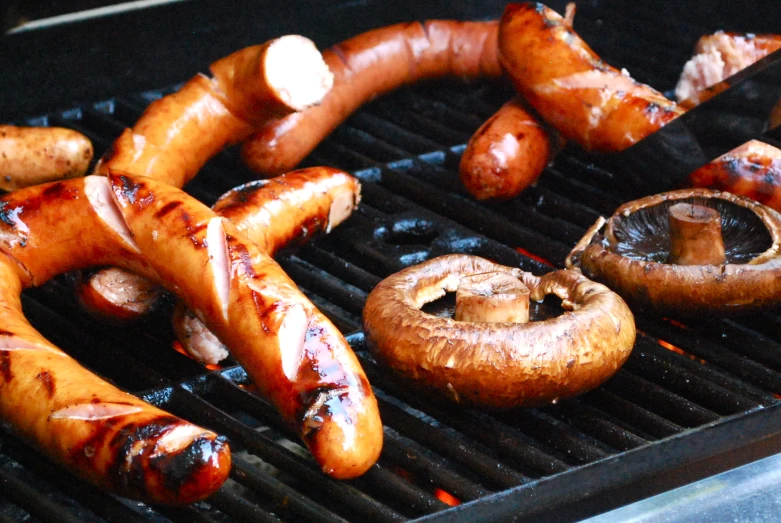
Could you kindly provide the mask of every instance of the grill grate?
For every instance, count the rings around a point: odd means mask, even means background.
[[[234,365],[210,372],[171,348],[170,302],[142,323],[123,330],[95,323],[76,307],[67,276],[26,292],[22,301],[28,317],[42,333],[100,375],[156,405],[228,436],[236,457],[230,481],[212,499],[183,508],[148,507],[93,490],[8,433],[0,429],[0,518],[7,520],[56,521],[394,521],[448,517],[474,521],[532,517],[544,514],[570,519],[625,502],[767,453],[767,447],[739,452],[746,442],[775,442],[781,423],[773,418],[781,392],[781,317],[769,312],[741,320],[707,321],[689,325],[638,313],[638,342],[630,359],[612,380],[589,394],[548,407],[496,414],[432,401],[398,384],[368,355],[359,329],[362,306],[368,292],[385,276],[430,257],[451,252],[474,253],[539,274],[561,266],[570,248],[600,214],[609,214],[623,201],[612,175],[575,147],[566,148],[536,184],[513,202],[476,203],[459,187],[457,172],[459,157],[470,134],[512,94],[508,84],[440,82],[405,89],[374,102],[346,122],[305,161],[306,165],[327,164],[354,171],[364,184],[362,207],[330,235],[278,256],[283,268],[348,337],[376,390],[385,427],[386,444],[379,464],[362,478],[344,483],[323,477],[270,405],[253,393],[244,370]],[[664,41],[636,36],[659,15],[640,5],[629,8],[609,24],[601,24],[599,1],[579,5],[578,28],[588,40],[609,47],[609,57],[660,88],[671,88],[696,34],[714,29],[685,16],[682,5],[664,5],[663,12],[687,27]],[[26,120],[30,124],[67,126],[84,132],[101,152],[124,127],[132,125],[149,102],[177,88],[173,87],[113,98]],[[234,148],[214,159],[186,189],[207,204],[232,187],[249,179]],[[634,34],[631,45],[615,46],[628,33]],[[550,315],[552,308],[543,303],[536,312]],[[659,52],[637,52],[650,46]],[[634,489],[618,493],[628,483]]]

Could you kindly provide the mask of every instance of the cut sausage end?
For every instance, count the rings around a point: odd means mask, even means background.
[[[114,195],[107,178],[98,176],[89,176],[84,179],[84,187],[85,193],[89,201],[96,213],[104,223],[112,229],[122,240],[125,245],[134,252],[141,252],[134,240],[130,230],[127,226],[117,205]]]
[[[143,408],[137,405],[132,405],[117,403],[82,403],[63,408],[56,411],[50,415],[50,419],[64,419],[90,421],[96,421],[133,414],[141,411]]]
[[[349,217],[355,208],[358,195],[350,190],[344,190],[335,195],[329,210],[328,223],[325,233],[330,233],[331,230]]]
[[[215,288],[220,305],[223,319],[227,321],[228,313],[228,304],[230,289],[230,273],[228,261],[227,243],[224,229],[222,223],[222,218],[216,217],[209,221],[206,235],[211,268],[214,279]]]
[[[725,263],[726,259],[721,229],[721,216],[718,211],[709,207],[687,203],[679,203],[669,207],[670,247],[669,263],[681,265],[720,265]]]
[[[174,312],[172,322],[178,339],[185,350],[195,359],[205,364],[217,364],[229,356],[229,352],[227,348],[211,331],[208,327],[180,302]]]
[[[294,111],[300,111],[320,102],[333,85],[333,75],[312,41],[302,36],[296,35],[286,35],[271,42],[266,52],[264,63],[266,75],[269,86],[276,90],[278,97]]]
[[[126,322],[136,320],[148,314],[158,302],[163,292],[163,288],[147,278],[121,268],[112,267],[99,270],[80,281],[77,288],[79,301],[86,310],[102,319],[117,322]]]
[[[305,309],[300,305],[296,304],[284,310],[284,319],[279,330],[279,343],[280,347],[282,368],[285,375],[290,381],[295,379],[303,357],[305,341],[308,323],[308,319]]]
[[[508,274],[497,272],[490,272],[469,276],[462,278],[456,293],[456,302],[455,319],[459,321],[492,323],[497,322],[528,323],[529,319],[529,304],[530,290],[522,282]]]

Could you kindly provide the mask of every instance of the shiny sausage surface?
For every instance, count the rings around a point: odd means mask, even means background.
[[[363,104],[396,88],[422,80],[450,76],[466,78],[484,77],[499,77],[502,73],[496,50],[497,22],[466,22],[443,20],[402,23],[369,31],[342,42],[323,52],[323,57],[334,75],[334,86],[319,105],[278,120],[271,120],[261,127],[242,146],[242,157],[249,168],[261,175],[270,177],[292,170],[327,136]]]

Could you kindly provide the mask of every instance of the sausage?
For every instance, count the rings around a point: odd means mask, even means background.
[[[8,125],[0,125],[0,190],[11,191],[24,187],[64,179],[82,176],[86,173],[93,155],[93,148],[89,139],[79,132],[69,129],[53,127],[20,127]]]
[[[302,438],[325,473],[340,479],[353,478],[363,473],[377,461],[382,446],[383,430],[374,394],[356,357],[340,332],[300,291],[274,260],[264,253],[228,220],[219,216],[178,189],[149,179],[115,174],[110,176],[112,188],[123,220],[148,264],[168,289],[174,291],[184,302],[231,350],[232,356],[242,365],[261,391]]]
[[[315,167],[291,172],[269,180],[253,181],[233,189],[218,199],[212,209],[229,220],[272,258],[279,249],[294,244],[300,244],[320,232],[329,233],[331,229],[348,217],[357,206],[360,199],[360,185],[357,179],[342,171],[326,167]],[[185,350],[196,359],[207,364],[216,364],[228,356],[228,349],[202,323],[193,312],[181,306],[177,306],[172,320],[177,337]]]
[[[360,197],[360,186],[357,179],[342,171],[326,167],[314,167],[291,172],[271,180],[252,181],[228,192],[217,201],[213,209],[230,220],[260,246],[262,251],[273,257],[279,248],[293,243],[302,243],[312,236],[322,231],[327,233],[347,217],[357,205]],[[123,269],[101,269],[82,278],[78,287],[78,295],[82,304],[95,315],[113,322],[130,321],[149,313],[157,302],[162,290],[148,280]],[[174,321],[178,336],[184,347],[199,360],[212,363],[219,361],[204,355],[216,352],[224,356],[227,352],[210,342],[201,350],[189,350],[206,343],[192,338],[192,334],[205,329],[194,316],[181,310]]]
[[[658,129],[685,111],[651,88],[633,81],[628,75],[604,63],[572,29],[569,23],[559,15],[541,4],[508,4],[500,23],[498,38],[500,59],[513,83],[545,120],[551,124],[567,138],[578,143],[588,150],[607,152],[620,151]],[[689,183],[694,186],[719,188],[739,195],[757,196],[769,206],[781,210],[776,199],[776,181],[781,175],[778,170],[779,151],[752,142],[728,153],[690,175]]]
[[[693,187],[716,189],[748,197],[777,211],[781,211],[781,150],[763,142],[752,140],[700,168],[690,175],[689,180]]]
[[[36,186],[9,194],[0,199],[0,305],[0,418],[14,431],[52,458],[87,480],[119,495],[154,503],[185,504],[206,498],[226,480],[230,469],[230,449],[223,437],[173,416],[118,389],[88,371],[40,335],[24,318],[19,297],[23,288],[40,284],[56,274],[96,263],[121,263],[140,272],[145,268],[144,262],[131,238],[118,233],[110,225],[111,217],[97,210],[108,191],[106,180],[89,177]]]
[[[628,358],[634,344],[636,333],[633,315],[622,299],[606,287],[574,271],[555,271],[539,277],[474,256],[448,254],[405,269],[381,281],[368,296],[363,314],[364,331],[370,348],[380,362],[389,367],[413,384],[426,391],[434,390],[456,402],[496,408],[543,405],[590,390],[611,377]],[[558,295],[566,312],[553,318],[525,323],[513,322],[465,321],[423,313],[420,309],[423,305],[458,289],[466,278],[487,274],[504,275],[519,280],[531,294],[531,299],[540,301],[548,294]]]
[[[198,73],[179,90],[152,103],[144,112],[132,129],[126,129],[101,159],[95,170],[95,174],[107,174],[111,168],[155,178],[178,187],[184,186],[211,157],[228,145],[240,142],[249,136],[255,127],[270,118],[282,116],[305,108],[320,101],[332,84],[333,78],[312,41],[300,36],[288,35],[261,44],[240,50],[211,64],[212,79]],[[292,63],[302,67],[292,74],[288,67]]]
[[[122,268],[116,267],[109,267],[91,271],[83,271],[75,274],[75,286],[78,299],[83,308],[104,322],[119,324],[127,323],[149,314],[160,302],[165,290],[152,280]]]
[[[338,479],[359,476],[375,463],[382,447],[382,427],[375,398],[357,359],[339,331],[302,294],[279,266],[225,219],[176,188],[145,177],[109,173],[108,177],[94,176],[21,190],[6,196],[0,223],[0,249],[16,263],[17,278],[26,286],[41,283],[59,273],[97,265],[118,265],[157,281],[182,298],[186,305],[231,348],[232,354],[284,418],[301,436],[324,471]],[[64,448],[77,448],[80,434],[53,434],[43,421],[50,411],[51,404],[35,404],[31,423],[38,424],[27,434],[53,456],[63,460],[63,450],[50,450],[49,440],[59,438]],[[24,411],[18,402],[5,405],[10,423],[18,422],[13,410]],[[81,380],[65,381],[60,388],[77,387],[77,394],[87,394]],[[209,461],[209,466],[227,475],[224,462]],[[99,440],[96,444],[107,445],[110,441]],[[139,474],[152,474],[144,469]]]
[[[620,71],[603,62],[573,30],[569,22],[541,3],[508,4],[501,19],[498,36],[499,58],[514,86],[546,121],[552,125],[567,139],[580,144],[585,150],[609,152],[622,150],[648,135],[683,113],[682,109],[655,90],[632,79],[626,71]]]
[[[426,79],[438,78],[450,75],[465,78],[501,76],[502,71],[497,58],[496,41],[497,22],[466,22],[442,20],[432,20],[424,22],[401,23],[369,31],[342,42],[323,52],[323,57],[334,75],[334,85],[321,104],[278,120],[271,120],[257,130],[242,146],[242,158],[249,168],[260,175],[271,177],[291,170],[327,136],[363,104],[398,87]]]
[[[226,146],[244,140],[255,127],[267,119],[298,111],[320,101],[332,84],[333,77],[313,43],[304,37],[289,35],[237,51],[211,64],[212,79],[198,73],[178,91],[154,102],[146,109],[132,129],[125,129],[98,163],[94,173],[105,175],[112,169],[148,176],[182,188],[209,159]],[[120,271],[107,274],[98,271],[88,276],[82,275],[77,278],[77,294],[83,307],[96,316],[113,321],[138,319],[156,299],[139,301],[138,294],[128,296],[116,289],[109,298],[102,286],[104,281],[134,278]],[[291,62],[300,67],[294,75],[287,69]],[[160,289],[150,288],[149,294],[160,295]]]
[[[515,97],[504,105],[480,127],[470,139],[462,156],[459,168],[460,178],[467,191],[479,200],[490,199],[508,199],[516,196],[535,181],[552,158],[554,150],[549,133],[528,111],[519,97]]]
[[[701,37],[696,44],[693,57],[685,64],[675,90],[676,98],[683,107],[691,108],[720,92],[725,86],[714,86],[717,84],[769,54],[781,48],[781,35],[766,34],[759,35],[719,31],[713,34]]]

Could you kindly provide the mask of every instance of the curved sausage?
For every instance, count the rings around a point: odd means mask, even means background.
[[[264,253],[230,222],[175,188],[149,179],[112,174],[111,183],[123,219],[148,264],[160,276],[160,281],[182,298],[186,305],[229,347],[234,358],[244,367],[259,389],[275,406],[283,417],[300,435],[325,473],[337,478],[353,478],[363,473],[377,461],[382,446],[383,430],[375,398],[355,355],[339,331],[300,291],[274,260]]]
[[[508,199],[516,196],[535,181],[553,157],[554,150],[549,133],[526,109],[520,97],[516,97],[505,104],[478,129],[469,141],[462,156],[459,168],[460,178],[468,192],[479,200],[490,199]]]
[[[574,271],[555,271],[539,277],[474,256],[449,254],[403,270],[381,281],[368,296],[363,314],[364,330],[371,349],[378,359],[408,380],[427,390],[434,389],[456,401],[498,408],[541,405],[579,394],[596,387],[615,373],[629,356],[635,340],[636,332],[633,315],[621,298],[606,287]],[[559,296],[566,311],[557,317],[526,323],[511,321],[463,321],[424,313],[419,309],[426,303],[460,289],[463,281],[473,275],[505,275],[523,283],[534,300],[540,301],[548,294]]]
[[[94,173],[106,174],[112,169],[151,177],[177,187],[183,187],[202,167],[208,160],[226,146],[244,140],[256,126],[268,119],[298,111],[320,101],[332,84],[333,77],[313,43],[304,37],[290,35],[240,50],[211,64],[212,79],[200,74],[195,76],[179,90],[150,104],[133,127],[124,131],[99,161]],[[139,307],[138,295],[126,295],[123,291],[102,291],[102,281],[134,278],[122,272],[105,274],[100,270],[89,276],[79,276],[77,283],[77,293],[83,306],[94,315],[111,320],[133,320],[148,311],[150,307]],[[291,63],[297,64],[295,73],[288,67]],[[150,294],[160,294],[159,289],[151,288]]]
[[[570,24],[557,13],[541,4],[508,4],[501,19],[498,37],[500,61],[516,88],[545,120],[559,130],[566,139],[577,142],[586,150],[610,152],[622,150],[651,133],[681,114],[683,110],[655,90],[632,79],[626,71],[620,71],[603,62],[573,30]]]
[[[93,148],[89,139],[79,132],[69,129],[53,127],[20,127],[8,125],[0,125],[0,190],[11,191],[24,187],[64,179],[82,176],[86,173],[93,155]]]
[[[327,233],[348,217],[357,206],[360,199],[360,185],[357,179],[342,171],[326,167],[315,167],[291,172],[269,180],[253,181],[233,189],[218,199],[212,209],[230,221],[260,247],[261,251],[273,257],[279,249],[290,245],[302,243],[320,232]],[[196,359],[207,364],[217,364],[228,355],[228,350],[190,310],[177,306],[172,322],[178,338],[184,349]]]
[[[274,256],[278,249],[293,243],[302,243],[321,231],[327,233],[347,217],[357,205],[360,198],[360,185],[357,179],[342,171],[326,167],[314,167],[291,172],[274,179],[253,181],[229,191],[216,202],[213,209],[230,220],[260,246],[261,250],[270,256]],[[150,312],[161,294],[160,287],[142,277],[119,268],[100,270],[82,277],[78,289],[79,300],[90,312],[106,320],[117,322],[134,320]],[[179,339],[187,350],[202,362],[215,363],[220,360],[207,354],[225,354],[225,350],[212,343],[204,344],[201,338],[210,336],[196,318],[182,310],[174,321]]]
[[[608,152],[622,150],[658,129],[682,113],[682,109],[651,88],[633,81],[627,74],[604,63],[572,29],[569,23],[555,12],[540,4],[509,4],[500,22],[498,41],[500,60],[517,88],[544,119],[553,125],[567,138],[577,142],[588,150]],[[690,183],[697,187],[714,187],[741,195],[762,197],[767,206],[781,209],[775,199],[775,181],[779,176],[776,149],[754,144],[745,144],[691,174]],[[757,156],[761,152],[768,156]]]
[[[321,104],[278,120],[271,120],[255,132],[242,146],[242,158],[249,168],[259,174],[271,177],[288,171],[296,166],[328,135],[363,104],[398,87],[419,81],[451,75],[465,78],[501,76],[502,72],[496,53],[497,22],[466,22],[442,20],[431,21],[403,23],[369,31],[342,42],[323,52],[323,57],[334,75],[334,86],[324,98]]]
[[[95,174],[106,174],[112,169],[152,177],[180,188],[191,179],[208,160],[227,145],[242,141],[250,135],[254,128],[270,118],[279,117],[305,108],[320,101],[332,84],[333,78],[312,41],[300,36],[289,35],[238,51],[211,64],[212,79],[198,73],[179,90],[152,103],[144,112],[132,129],[126,129],[102,158],[95,170]],[[294,64],[301,69],[291,73],[289,64]]]
[[[339,331],[308,301],[277,264],[230,223],[178,189],[145,177],[111,174],[107,177],[92,177],[22,190],[9,195],[5,209],[13,209],[0,223],[0,249],[18,263],[18,276],[25,285],[39,284],[56,274],[98,264],[116,264],[158,281],[180,297],[197,316],[231,348],[232,354],[288,423],[297,430],[324,471],[339,479],[360,475],[375,463],[381,450],[383,435],[375,397],[357,360]],[[45,426],[28,435],[40,441],[50,437]],[[48,405],[35,405],[37,421],[49,414]],[[57,435],[73,447],[71,436]],[[8,409],[22,410],[17,402]]]
[[[208,497],[226,480],[230,469],[230,451],[225,440],[214,433],[182,420],[117,389],[85,369],[34,330],[23,315],[19,295],[24,287],[40,284],[56,274],[96,263],[123,263],[136,270],[143,270],[145,265],[137,247],[129,236],[117,233],[107,215],[98,210],[108,194],[107,180],[88,177],[38,186],[14,192],[0,199],[3,211],[0,215],[0,329],[0,417],[13,430],[49,456],[95,484],[123,496],[162,504],[186,504]]]

